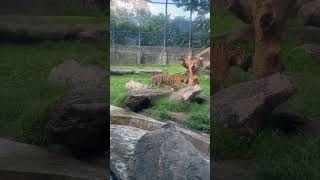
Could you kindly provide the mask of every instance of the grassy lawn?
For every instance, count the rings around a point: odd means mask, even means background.
[[[190,112],[191,115],[185,120],[185,125],[191,128],[208,132],[210,130],[209,111],[209,104],[210,84],[209,80],[201,75],[199,80],[200,84],[203,88],[203,92],[199,96],[206,100],[205,104],[198,104],[194,102],[188,103],[183,103],[176,101],[169,100],[168,98],[161,98],[157,100],[152,104],[151,108],[147,109],[143,112],[150,116],[160,120],[165,120],[169,118],[168,111],[175,112]],[[111,104],[118,106],[124,106],[124,100],[125,96],[129,93],[129,89],[125,88],[125,84],[130,80],[132,80],[152,85],[152,76],[148,75],[125,75],[121,76],[110,76],[110,90]],[[173,73],[184,72],[185,70],[182,66],[177,66],[131,66],[121,67],[120,68],[133,69],[158,69],[162,70],[167,73]],[[110,67],[113,68],[117,68],[118,70],[119,67]]]
[[[46,135],[45,131],[47,120],[47,106],[64,93],[66,89],[62,88],[53,87],[48,84],[47,79],[50,70],[56,65],[68,59],[73,59],[85,64],[94,64],[105,68],[106,60],[106,56],[105,52],[106,46],[102,43],[83,43],[76,41],[66,41],[62,42],[48,42],[21,44],[0,43],[0,97],[1,101],[0,106],[0,136],[14,139],[20,141],[35,144],[44,144],[46,141]]]
[[[216,159],[231,159],[235,158],[250,159],[255,159],[258,165],[256,176],[251,178],[258,180],[278,179],[283,180],[315,180],[320,179],[320,154],[319,156],[320,141],[320,137],[308,137],[300,135],[289,136],[280,131],[271,129],[266,129],[260,132],[258,136],[254,138],[239,137],[226,130],[216,128],[213,126],[211,131],[214,144],[212,151]],[[289,37],[283,40],[282,47],[281,58],[286,67],[286,72],[294,81],[298,90],[296,94],[290,99],[289,104],[290,112],[306,117],[313,120],[320,120],[320,83],[319,79],[320,75],[320,67],[318,62],[307,54],[304,50],[295,48],[303,44],[293,37]],[[216,17],[217,25],[212,25],[217,27],[221,25],[221,31],[225,31],[236,30],[236,28],[231,26],[235,20],[233,19],[229,20],[230,15],[221,14]],[[298,26],[304,24],[298,19],[290,19],[289,26]],[[241,47],[252,53],[254,49],[253,44],[242,44]],[[249,79],[250,75],[244,78],[236,77],[240,74],[234,74],[234,78],[239,79],[235,82],[240,82]]]

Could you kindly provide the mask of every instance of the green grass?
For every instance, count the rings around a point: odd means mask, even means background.
[[[45,130],[47,121],[47,106],[64,93],[66,89],[64,88],[53,87],[48,84],[47,78],[51,68],[67,59],[74,59],[84,64],[95,64],[101,67],[105,67],[106,62],[105,47],[104,43],[94,43],[86,44],[76,41],[66,41],[62,42],[49,42],[22,44],[16,44],[4,43],[0,44],[0,97],[1,101],[0,106],[0,136],[7,137],[20,141],[35,144],[44,144],[46,141],[46,134]]]
[[[292,136],[287,135],[279,131],[271,129],[266,129],[260,132],[258,136],[253,138],[240,137],[231,131],[214,127],[214,124],[211,128],[213,143],[212,149],[215,159],[230,159],[237,158],[248,159],[255,159],[258,164],[256,174],[252,179],[259,180],[275,179],[276,180],[316,180],[320,178],[320,158],[319,153],[320,141],[320,137],[306,137],[299,134]],[[297,89],[297,93],[289,100],[289,111],[296,114],[315,120],[320,119],[320,114],[319,110],[320,104],[320,69],[319,62],[306,53],[303,49],[295,48],[305,43],[294,39],[294,37],[286,37],[283,41],[282,45],[281,58],[286,67],[286,74],[290,76],[296,85]],[[225,32],[238,29],[237,25],[233,26],[235,19],[229,14],[220,14],[215,17],[216,24],[212,26],[217,28],[217,32]],[[236,72],[232,73],[236,83],[252,79],[252,75]],[[288,25],[292,27],[303,25],[303,21],[298,18],[289,19]],[[254,46],[251,42],[250,44],[236,44],[249,52],[254,52]],[[211,114],[211,115],[214,120],[214,114]]]
[[[190,117],[185,120],[185,125],[191,128],[208,132],[210,130],[209,109],[209,103],[210,85],[209,80],[204,78],[200,76],[199,80],[200,84],[203,88],[203,92],[199,96],[207,101],[203,104],[198,104],[194,102],[188,103],[183,103],[176,101],[170,100],[167,98],[161,98],[154,101],[151,107],[145,110],[144,113],[160,120],[165,120],[169,118],[168,112],[182,112],[191,113]],[[124,97],[128,94],[130,90],[125,88],[125,84],[129,81],[132,80],[147,84],[152,86],[152,76],[148,75],[127,75],[123,76],[111,76],[110,81],[110,94],[111,104],[118,106],[124,106]],[[159,69],[166,73],[174,73],[183,72],[186,70],[181,66],[141,66],[133,66],[117,67],[113,66],[110,68],[120,69],[118,68],[135,69],[146,69],[150,70]]]
[[[265,132],[260,135],[255,141],[254,148],[255,146],[255,156],[257,157],[258,167],[256,174],[256,179],[261,180],[273,179],[288,180],[316,180],[320,178],[320,157],[319,153],[320,147],[320,137],[304,137],[300,136],[294,137],[290,137],[286,136],[279,132],[274,131],[272,132]]]

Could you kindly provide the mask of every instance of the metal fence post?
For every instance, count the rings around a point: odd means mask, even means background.
[[[143,10],[139,10],[138,13],[139,13],[138,18],[138,25],[139,29],[138,42],[137,62],[138,64],[142,64],[142,57],[141,42],[141,11]]]
[[[189,33],[189,52],[191,50],[192,44],[192,0],[189,0],[190,4],[190,18]]]
[[[115,18],[113,15],[112,22],[113,20],[112,27],[112,46],[114,49],[115,43]]]

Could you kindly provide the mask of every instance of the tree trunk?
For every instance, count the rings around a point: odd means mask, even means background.
[[[286,22],[288,18],[290,8],[295,2],[295,0],[252,0],[251,2],[253,21],[254,28],[255,34],[255,51],[253,67],[256,79],[259,79],[277,72],[281,71],[280,54],[280,49],[281,35],[285,26]]]
[[[193,58],[192,59],[192,55],[190,52],[187,58],[182,57],[179,59],[183,61],[182,62],[181,65],[187,69],[188,69],[189,79],[189,85],[193,86],[197,84],[198,84],[198,71],[200,67],[205,67],[206,69],[210,69],[210,47],[207,48],[199,53]],[[209,56],[206,58],[204,58],[204,56]]]
[[[252,7],[252,2],[256,0],[228,0],[225,4],[226,8],[234,15],[247,24],[251,24],[252,20],[252,13],[251,15]],[[251,1],[251,3],[249,2]]]
[[[198,83],[198,75],[197,70],[198,72],[199,66],[196,64],[198,64],[196,60],[192,60],[192,55],[191,52],[188,56],[188,63],[189,77],[190,75],[189,80],[189,85],[192,86],[197,85]]]

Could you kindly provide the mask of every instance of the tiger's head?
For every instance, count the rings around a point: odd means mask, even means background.
[[[252,65],[253,59],[253,55],[248,55],[241,51],[237,49],[237,51],[233,51],[235,52],[231,55],[230,60],[230,65],[237,66],[241,68],[242,69],[247,72]]]

